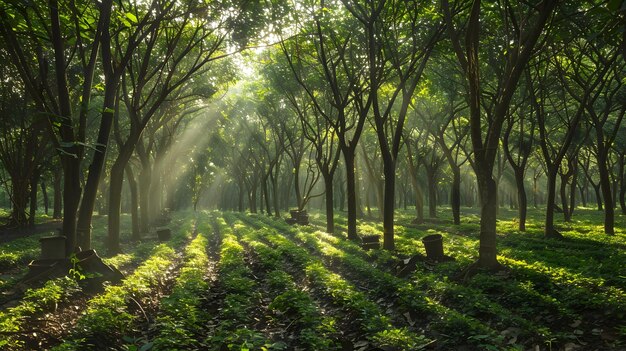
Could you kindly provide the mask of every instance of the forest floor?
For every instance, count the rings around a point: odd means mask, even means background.
[[[223,212],[175,212],[169,226],[174,234],[169,242],[159,242],[153,232],[140,242],[130,242],[128,233],[122,233],[123,253],[104,260],[122,269],[126,279],[99,292],[82,291],[81,277],[56,279],[17,293],[27,262],[38,255],[38,234],[14,239],[0,245],[0,349],[111,350],[451,350],[626,350],[626,218],[618,215],[615,237],[602,234],[602,213],[589,209],[577,209],[573,222],[557,224],[565,240],[544,239],[541,230],[542,212],[531,209],[526,232],[517,231],[516,212],[501,209],[498,224],[498,259],[507,269],[500,272],[481,272],[467,280],[454,278],[477,257],[479,224],[475,209],[463,209],[462,224],[454,226],[446,208],[439,210],[439,218],[412,225],[412,212],[399,210],[396,219],[396,251],[363,250],[359,244],[345,239],[345,215],[337,215],[337,235],[325,234],[325,217],[315,211],[308,226],[288,226],[284,220],[261,215]],[[454,260],[443,262],[427,260],[421,238],[435,233],[443,236],[444,253]],[[358,233],[382,235],[382,222],[376,219],[361,219]],[[94,226],[94,247],[103,253],[106,218],[99,217]],[[129,218],[125,216],[121,227],[129,229]]]

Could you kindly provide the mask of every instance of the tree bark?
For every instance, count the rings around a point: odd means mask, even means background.
[[[385,181],[383,217],[383,223],[384,237],[383,248],[387,250],[395,250],[394,230],[395,200],[395,161],[392,159],[385,160]]]
[[[478,183],[480,190],[481,213],[480,230],[480,244],[478,265],[485,268],[494,269],[500,267],[497,257],[496,238],[496,225],[497,189],[496,184],[490,175],[484,175],[480,174]]]
[[[256,184],[252,184],[251,187],[250,194],[250,201],[249,208],[251,213],[257,213],[257,188]]]
[[[266,211],[268,216],[271,216],[272,211],[271,210],[271,205],[268,188],[267,182],[268,178],[268,174],[267,174],[263,176],[262,182],[262,186],[263,196],[265,201],[266,207]]]
[[[151,219],[150,217],[149,204],[151,200],[150,192],[151,174],[151,169],[150,165],[142,162],[142,167],[141,171],[139,175],[139,190],[140,212],[140,230],[142,233],[146,233],[149,231]]]
[[[48,215],[49,209],[49,199],[48,195],[47,188],[45,181],[42,181],[41,184],[41,188],[43,199],[44,210],[46,215]]]
[[[407,155],[409,166],[409,171],[411,183],[415,196],[416,217],[414,220],[415,223],[420,224],[424,222],[423,207],[423,196],[420,184],[419,183],[417,175],[417,167],[418,163],[414,162],[412,150],[411,145],[409,140],[405,140],[405,144],[407,148]],[[459,197],[460,200],[460,194]]]
[[[74,252],[77,245],[76,236],[76,216],[82,191],[80,184],[80,162],[77,160],[69,156],[65,156],[64,178],[63,195],[63,203],[64,207],[63,212],[63,220],[62,231],[66,238],[66,254],[69,255]]]
[[[115,108],[115,99],[117,91],[117,82],[108,77],[105,86],[103,109],[97,141],[89,171],[78,215],[77,227],[76,231],[78,245],[85,250],[91,248],[91,224],[99,183],[101,179],[106,158],[110,132],[112,128]],[[120,177],[123,177],[123,167],[120,171]]]
[[[131,166],[127,163],[125,168],[126,178],[128,182],[130,189],[131,205],[130,209],[131,215],[131,240],[140,240],[141,238],[140,232],[139,215],[139,194],[137,182],[135,178],[134,173]]]
[[[280,206],[279,202],[278,179],[278,169],[279,169],[278,165],[275,165],[274,169],[276,169],[276,174],[274,174],[274,170],[270,169],[270,179],[272,186],[272,197],[274,208],[274,217],[276,218],[280,218]]]
[[[124,170],[125,166],[120,162],[115,162],[111,170],[111,174],[109,188],[109,200],[108,221],[107,254],[114,255],[120,253],[120,244],[119,240],[120,234],[120,220],[121,206],[122,190],[124,175]]]
[[[525,226],[527,214],[527,196],[525,191],[524,178],[524,173],[523,168],[515,171],[515,177],[517,190],[518,206],[518,215],[519,217],[518,230],[522,232],[526,230]]]
[[[620,186],[619,191],[619,204],[623,215],[626,215],[626,200],[624,199],[626,196],[626,173],[624,173],[625,169],[626,159],[626,154],[621,154],[619,160],[618,174]],[[626,43],[624,45],[626,48]]]
[[[29,221],[26,212],[29,200],[29,179],[14,177],[11,183],[11,201],[12,207],[11,216],[8,224],[12,226],[22,227],[27,225]]]
[[[342,148],[342,155],[343,153],[346,169],[346,186],[348,214],[348,239],[354,240],[358,239],[356,227],[356,218],[357,214],[356,201],[355,166],[355,159],[354,150],[350,148]]]
[[[460,174],[460,170],[457,168],[453,168],[453,179],[451,193],[450,198],[451,202],[451,206],[453,217],[453,223],[456,225],[460,225],[460,206],[461,202],[460,187],[460,183],[461,179]]]
[[[30,184],[30,197],[29,195],[30,201],[29,217],[28,226],[34,226],[35,224],[37,205],[38,189],[37,185],[39,181],[40,176],[40,172],[37,168],[33,173],[31,177]]]
[[[604,205],[604,232],[608,235],[614,235],[614,206],[609,172],[607,166],[607,159],[606,152],[602,152],[598,151],[598,168],[600,179],[600,185],[602,193]]]
[[[62,205],[63,207],[62,201],[63,197],[62,190],[62,173],[61,169],[57,167],[53,173],[53,190],[54,194],[53,207],[53,219],[60,219],[62,216]]]
[[[238,212],[244,212],[244,198],[245,188],[243,184],[243,181],[239,181],[237,184],[238,191],[238,195],[237,208]]]
[[[326,232],[332,234],[334,233],[334,209],[333,205],[334,201],[333,196],[334,198],[333,187],[333,178],[330,174],[323,173],[324,182],[325,186],[325,203],[326,209],[325,207],[326,215]]]
[[[566,174],[561,176],[560,190],[561,204],[562,208],[565,222],[571,222],[569,205],[567,195],[567,185],[569,177],[569,176],[570,175]]]
[[[592,186],[594,190],[595,198],[597,205],[597,211],[603,211],[603,201],[602,199],[600,187],[600,183],[591,183]]]
[[[437,218],[437,197],[436,174],[436,169],[431,168],[427,166],[428,190],[429,214],[429,218]]]
[[[570,182],[569,180],[570,185],[569,190],[569,202],[567,214],[567,222],[571,221],[576,205],[576,201],[575,197],[576,193],[577,175],[577,164],[578,164],[576,156],[572,156],[568,158],[568,168],[570,169],[569,174]]]
[[[562,239],[562,235],[555,230],[554,225],[554,219],[556,191],[556,181],[558,170],[555,168],[559,166],[553,166],[554,169],[551,169],[546,173],[547,177],[548,195],[547,193],[546,210],[545,225],[544,236],[547,238],[551,238]]]

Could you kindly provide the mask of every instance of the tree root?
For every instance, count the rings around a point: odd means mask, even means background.
[[[549,239],[564,240],[565,238],[560,232],[555,229],[554,228],[551,232],[546,234],[545,237],[545,238]]]

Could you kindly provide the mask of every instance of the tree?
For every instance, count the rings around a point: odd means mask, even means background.
[[[33,100],[37,110],[48,118],[47,128],[53,144],[58,151],[63,169],[64,180],[63,193],[63,233],[66,237],[66,252],[69,256],[76,246],[76,216],[81,198],[82,190],[80,181],[81,165],[85,151],[87,116],[89,110],[98,54],[104,30],[108,30],[113,5],[111,0],[104,0],[96,7],[87,2],[79,7],[73,2],[60,4],[58,0],[50,0],[47,5],[39,3],[2,3],[0,10],[0,34],[3,38],[12,63],[17,69],[26,91]],[[94,151],[93,170],[102,166],[103,158],[98,156],[107,145],[98,145]],[[104,106],[101,111],[103,120],[110,118],[110,106]],[[79,115],[74,115],[72,105],[79,104]],[[91,198],[87,198],[84,202],[88,206]],[[36,55],[27,55],[32,51]],[[49,76],[52,70],[54,77]],[[52,56],[53,64],[49,63]]]
[[[286,97],[293,111],[298,116],[303,135],[309,142],[313,151],[313,158],[324,181],[325,210],[326,214],[326,229],[328,233],[334,233],[334,198],[333,179],[339,163],[340,149],[337,144],[336,132],[328,120],[322,116],[305,91],[297,82],[292,79],[292,72],[284,54],[282,52],[278,54],[270,54],[272,64],[265,66],[264,73],[269,79],[273,87]],[[311,81],[311,89],[315,89],[319,97],[318,103],[323,110],[332,112],[331,98],[327,91],[314,87],[315,82]],[[301,71],[306,67],[299,66]],[[313,190],[311,186],[306,189]]]
[[[0,76],[7,77],[0,82],[0,162],[4,170],[8,173],[10,186],[7,191],[11,202],[11,211],[7,226],[12,227],[23,227],[34,224],[34,207],[36,203],[37,185],[42,169],[44,156],[49,152],[49,145],[46,140],[45,123],[45,117],[33,110],[32,103],[25,94],[20,83],[10,78],[16,73],[11,64],[0,67]],[[31,211],[28,213],[29,199],[31,199]]]
[[[521,3],[516,7],[507,1],[498,14],[491,12],[481,20],[482,7],[480,0],[472,0],[465,26],[460,25],[463,1],[452,9],[447,0],[441,0],[449,37],[458,61],[464,72],[467,85],[467,96],[470,114],[470,133],[473,149],[474,167],[478,183],[481,214],[479,258],[475,266],[496,270],[500,265],[497,260],[496,233],[497,188],[492,174],[503,125],[514,93],[525,68],[532,56],[536,45],[557,4],[557,0],[545,0],[531,7]],[[498,72],[496,91],[490,91],[488,101],[483,100],[488,85],[481,85],[481,71],[485,74],[479,54],[481,29],[486,29],[491,44],[501,45],[499,57],[496,61]],[[465,34],[465,48],[461,43],[461,35]],[[486,53],[490,50],[483,46]]]
[[[209,24],[215,20],[206,13],[217,13],[218,10],[194,3],[179,5],[175,2],[168,2],[155,11],[151,8],[134,10],[141,19],[136,30],[147,39],[135,46],[137,54],[126,57],[129,47],[125,48],[126,38],[118,36],[114,42],[118,53],[123,57],[116,59],[123,63],[121,91],[121,98],[127,113],[129,128],[126,136],[120,144],[118,156],[112,166],[110,191],[108,248],[112,252],[119,252],[119,217],[122,185],[125,169],[149,121],[158,126],[163,125],[170,120],[195,110],[198,100],[210,98],[218,88],[209,82],[213,81],[217,84],[231,76],[227,70],[218,70],[223,78],[217,79],[206,74],[212,61],[225,57],[221,51],[225,35]],[[150,202],[150,177],[145,172],[140,186],[141,231],[146,232],[149,225],[148,203]],[[142,159],[145,171],[148,167],[144,156]],[[197,13],[204,13],[202,20],[198,20]],[[178,111],[174,105],[181,106],[183,111]]]
[[[576,43],[564,49],[564,55],[573,63],[568,70],[558,61],[563,84],[569,95],[585,109],[585,115],[594,132],[595,139],[594,148],[598,163],[599,178],[604,204],[604,232],[609,235],[614,235],[614,203],[608,166],[610,152],[626,112],[626,104],[622,103],[626,96],[624,92],[624,77],[626,77],[626,68],[625,61],[618,48],[611,43],[598,40],[588,40],[580,48]],[[595,82],[589,80],[595,75]],[[588,91],[591,86],[594,90]]]
[[[344,160],[346,175],[346,187],[348,211],[348,238],[353,240],[358,239],[356,228],[357,208],[355,166],[356,150],[366,119],[365,114],[357,114],[353,104],[360,104],[360,109],[367,109],[371,101],[362,99],[364,92],[364,73],[363,68],[357,57],[364,54],[360,43],[364,39],[356,28],[355,22],[349,19],[344,8],[327,6],[325,1],[321,0],[318,6],[313,6],[310,15],[310,21],[303,23],[299,30],[302,34],[282,43],[282,49],[296,80],[306,92],[318,113],[330,124],[336,133]],[[326,99],[327,95],[319,95],[317,91],[328,91],[330,95],[329,106],[318,100],[322,97]]]
[[[531,76],[528,68],[526,71],[526,84],[519,99],[520,100],[514,110],[507,114],[507,125],[502,139],[503,143],[502,147],[505,155],[513,171],[515,179],[517,191],[519,221],[518,228],[521,231],[525,231],[526,218],[527,214],[527,197],[525,189],[525,175],[529,159],[534,147],[536,118],[527,112],[528,100],[528,92]],[[511,148],[512,143],[515,147],[515,152]]]
[[[383,224],[384,238],[383,247],[388,250],[395,250],[394,229],[396,164],[401,144],[404,125],[409,106],[432,52],[442,33],[442,24],[439,17],[435,16],[434,3],[425,3],[384,0],[363,3],[359,1],[344,0],[343,4],[360,25],[360,31],[365,32],[366,60],[362,63],[366,68],[366,77],[365,94],[355,98],[357,112],[363,119],[372,113],[372,124],[376,132],[383,162],[383,169],[385,186],[383,208]],[[393,107],[399,107],[396,112]]]

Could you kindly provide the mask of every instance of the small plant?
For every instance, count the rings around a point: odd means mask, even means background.
[[[192,225],[187,225],[184,229],[175,233],[169,245],[164,243],[158,245],[153,248],[150,256],[130,275],[123,280],[121,285],[115,286],[106,286],[105,292],[91,299],[88,304],[86,313],[78,320],[75,328],[72,333],[64,343],[58,346],[55,350],[83,350],[87,345],[97,339],[99,343],[105,342],[113,345],[124,336],[132,334],[132,327],[137,317],[135,310],[137,305],[144,306],[154,302],[153,295],[160,292],[163,287],[162,283],[169,273],[168,269],[172,264],[176,256],[176,245],[182,245],[191,234]],[[186,222],[191,223],[191,219]]]
[[[83,280],[87,278],[86,277],[83,273],[80,266],[78,264],[79,260],[76,255],[75,253],[74,253],[70,255],[70,261],[71,267],[68,272],[69,277],[77,281]]]
[[[8,350],[23,348],[23,342],[20,338],[20,332],[24,326],[28,325],[28,320],[35,315],[47,311],[54,311],[57,307],[58,303],[62,302],[77,292],[79,288],[75,281],[67,277],[49,280],[43,287],[36,289],[30,289],[25,292],[24,296],[18,305],[0,313],[0,348]]]

